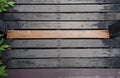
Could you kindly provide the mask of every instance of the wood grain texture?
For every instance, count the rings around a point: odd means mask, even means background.
[[[112,68],[116,67],[120,67],[120,58],[57,58],[55,59],[13,59],[9,60],[7,64],[8,66],[8,68],[57,68],[55,67],[60,68],[77,68],[75,67],[79,68],[83,68],[88,67],[86,68],[95,67],[101,67],[99,68],[107,67],[109,68],[114,67]]]
[[[0,16],[2,20],[4,20],[5,21],[7,25],[9,30],[7,35],[9,39],[6,40],[6,44],[9,44],[11,48],[5,52],[5,55],[3,59],[7,61],[4,62],[7,64],[8,68],[12,68],[12,70],[8,70],[9,74],[9,78],[36,78],[34,77],[39,78],[39,77],[44,78],[58,78],[58,76],[62,78],[74,77],[83,78],[98,78],[96,77],[105,78],[119,78],[119,69],[113,70],[114,69],[106,70],[100,70],[92,69],[94,70],[89,70],[79,69],[82,68],[98,68],[96,67],[102,68],[106,67],[111,68],[120,68],[120,41],[113,39],[109,39],[109,34],[108,27],[117,21],[120,20],[120,0],[14,0],[16,3],[15,7],[11,8],[8,9],[10,13],[6,12],[3,16]],[[72,70],[68,69],[61,69],[64,68],[77,68]],[[62,68],[60,69],[56,69],[54,68]],[[85,39],[80,39],[81,37]],[[100,39],[96,39],[96,37],[98,38]],[[45,68],[46,70],[42,69]],[[82,30],[79,29],[84,29]],[[86,37],[87,34],[87,39]],[[92,40],[91,38],[92,35]],[[20,68],[19,70],[17,69]]]
[[[52,22],[46,21],[6,21],[6,23],[8,27],[8,29],[22,29],[20,30],[25,29],[108,29],[108,27],[114,23],[116,22],[114,21],[82,21],[84,22],[80,21],[75,21],[77,22],[73,21],[72,22],[68,21],[64,21],[62,22],[58,21],[60,22],[54,21],[50,21]]]
[[[115,49],[111,49],[107,48],[109,49],[18,49],[20,50],[14,49],[10,50],[6,52],[9,56],[7,57],[12,58],[37,58],[35,59],[42,58],[59,58],[59,57],[63,58],[67,58],[70,57],[68,58],[79,57],[85,57],[83,58],[87,57],[85,58],[90,57],[120,57],[120,52],[119,54],[120,49],[119,48]]]
[[[4,17],[3,16],[3,20],[8,21],[16,21],[14,20],[18,21],[22,20],[20,21],[26,21],[24,20],[29,21],[27,20],[32,21],[111,21],[115,20],[113,21],[117,20],[116,21],[120,19],[120,13],[6,13]]]
[[[7,34],[7,38],[109,38],[109,30],[28,30],[24,31],[20,30],[8,30]]]
[[[34,48],[61,48],[59,47],[65,48],[69,47],[70,48],[120,48],[120,42],[119,40],[107,39],[43,39],[45,40],[35,39],[36,40],[32,39],[27,39],[21,40],[19,39],[15,40],[11,39],[13,40],[6,40],[6,43],[10,45],[12,49],[13,48],[27,48],[25,49]]]
[[[14,8],[10,9],[10,12],[59,12],[57,13],[62,12],[120,12],[120,7],[119,9],[120,5],[120,4],[103,4],[101,5],[95,4],[93,5],[16,5]]]
[[[17,3],[22,4],[72,4],[83,3],[81,4],[86,3],[120,3],[120,1],[118,0],[13,0]]]
[[[59,77],[66,78],[112,78],[110,77],[115,78],[119,77],[119,75],[120,69],[101,69],[97,68],[91,69],[86,68],[88,69],[8,69],[7,71],[9,75],[7,78],[40,78],[38,77],[45,78],[61,78]]]

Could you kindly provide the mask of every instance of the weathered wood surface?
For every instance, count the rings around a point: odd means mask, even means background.
[[[17,49],[10,50],[6,53],[10,55],[7,57],[14,58],[37,58],[35,59],[40,58],[60,58],[58,57],[62,58],[65,58],[70,57],[68,58],[72,57],[70,58],[77,57],[85,57],[83,58],[88,57],[120,57],[120,51],[119,47],[118,49],[111,49],[107,48],[109,49],[21,49],[17,50]]]
[[[57,68],[55,67],[60,68],[77,68],[75,67],[80,68],[83,67],[81,68],[90,67],[110,67],[108,68],[113,67],[120,67],[120,58],[61,58],[49,59],[45,58],[47,59],[13,59],[9,60],[8,64],[7,62],[8,68]]]
[[[60,48],[58,47],[63,48],[111,48],[109,47],[114,48],[118,48],[120,47],[119,43],[120,45],[120,41],[116,40],[104,39],[50,39],[52,40],[48,39],[41,40],[35,39],[37,40],[33,39],[35,40],[9,40],[5,41],[12,47],[10,48]]]
[[[75,22],[71,21],[70,22],[68,21],[59,22],[55,21],[48,22],[50,21],[6,21],[7,25],[8,25],[8,29],[108,29],[108,27],[114,23],[116,22],[110,21],[97,21],[99,22],[95,21],[82,21],[84,22],[80,21],[75,21],[77,22],[73,21]]]
[[[120,76],[119,74],[120,70],[118,69],[9,69],[7,70],[9,75],[7,78],[40,78],[38,77],[45,78],[119,78]]]
[[[102,68],[106,67],[115,68],[117,67],[120,68],[119,55],[120,41],[111,39],[61,39],[58,38],[54,39],[16,39],[6,40],[6,41],[11,47],[11,49],[6,52],[8,59],[7,63],[9,68],[18,68],[27,69],[34,68],[85,68],[85,67],[89,68],[93,67],[97,68],[98,67]],[[13,0],[17,2],[14,8],[10,8],[10,13],[5,13],[5,15],[0,17],[7,22],[8,29],[29,30],[43,30],[41,29],[50,30],[59,30],[64,29],[76,31],[79,29],[87,30],[86,29],[91,30],[95,29],[99,30],[104,29],[108,29],[108,26],[113,24],[117,21],[120,20],[120,10],[119,8],[120,4],[120,0]],[[12,70],[8,73],[12,73],[12,74],[10,74],[9,78],[15,78],[19,76],[21,78],[25,78],[29,76],[34,78],[37,77],[47,78],[47,75],[42,73],[44,71],[40,72],[39,71],[39,69],[37,69],[38,71],[30,70],[26,70],[22,72],[21,70],[15,70],[17,71]],[[114,78],[119,78],[116,73],[117,70],[114,70],[115,74],[112,74],[112,71],[110,72],[106,75],[107,71],[106,69],[104,72],[98,76],[97,77],[107,78],[109,73],[109,75]],[[90,75],[85,78],[91,77],[92,78],[96,77],[96,76],[91,75],[98,70],[93,70],[95,72],[89,71]],[[51,70],[54,74],[50,74],[51,78],[55,77],[56,78],[58,77],[52,75],[56,75],[55,74],[53,69]],[[29,71],[29,74],[23,75],[23,73],[28,73]],[[18,74],[14,74],[14,76],[13,77],[13,73],[20,73]],[[36,75],[36,73],[39,73],[39,74],[40,75]],[[68,73],[68,70],[64,71]],[[60,72],[64,73],[63,70]],[[87,74],[83,71],[82,71],[84,75],[84,73]],[[71,75],[76,73],[68,74]],[[76,76],[78,76],[81,74],[77,73],[80,74]],[[73,71],[72,69],[71,72]]]
[[[32,39],[37,38],[35,39],[39,38],[37,39],[42,38],[110,38],[109,30],[28,30],[24,31],[20,30],[8,30],[7,34],[7,38],[14,39],[22,39],[27,38],[27,39],[31,38]]]
[[[100,20],[104,21],[105,19],[105,21],[110,20],[115,20],[113,21],[118,20],[120,19],[120,13],[6,13],[4,17],[3,16],[3,20],[9,21],[7,20],[11,21],[20,20],[26,21],[24,20],[39,21],[45,21],[43,20],[48,21],[50,20],[51,21],[57,20],[56,21],[64,20],[67,21],[67,20],[74,21],[95,21],[93,20],[97,21],[101,21]]]
[[[93,5],[17,5],[12,9],[10,9],[10,12],[120,12],[120,7],[119,9],[120,4],[103,4],[101,5],[95,4]]]
[[[13,0],[17,2],[15,3],[22,4],[73,4],[82,3],[80,4],[88,3],[86,4],[93,3],[103,3],[101,4],[106,3],[120,3],[120,1],[118,0]]]

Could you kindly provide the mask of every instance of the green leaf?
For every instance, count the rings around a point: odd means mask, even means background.
[[[6,72],[2,73],[1,77],[2,76],[3,77],[7,77],[8,75]]]
[[[0,48],[0,52],[6,51],[5,50],[5,49],[1,47]]]
[[[5,45],[5,44],[1,46],[0,47],[0,57],[6,49],[9,48],[9,45]]]
[[[3,66],[0,66],[0,74],[5,70],[6,66],[5,65],[1,65]]]
[[[0,12],[4,12],[1,10],[0,8]]]
[[[4,40],[5,39],[1,39],[0,41],[0,45],[3,44]]]
[[[10,46],[5,44],[1,46],[0,47],[1,48],[2,48],[6,49],[10,47]]]
[[[7,2],[7,0],[0,0],[0,1],[5,2]]]
[[[0,60],[0,65],[3,64],[2,60]]]
[[[7,3],[9,4],[8,5],[12,6],[13,7],[15,3],[16,2],[11,1]]]
[[[10,7],[13,7],[15,3],[14,1],[2,0],[0,0],[0,12],[8,11],[9,6]]]
[[[3,9],[3,11],[9,11],[7,9]]]
[[[5,6],[8,8],[9,6],[6,4]]]
[[[7,66],[4,65],[0,66],[0,76],[4,77],[8,76],[8,75],[5,70],[7,68],[5,67]]]

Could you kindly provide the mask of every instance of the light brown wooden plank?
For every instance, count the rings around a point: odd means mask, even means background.
[[[7,34],[7,38],[109,38],[109,31],[107,30],[28,30],[24,31],[20,30],[8,30]]]

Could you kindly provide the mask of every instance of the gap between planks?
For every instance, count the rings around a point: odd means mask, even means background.
[[[29,38],[110,38],[109,30],[8,30],[7,33],[7,38],[13,38],[11,39],[18,38],[16,39]]]

